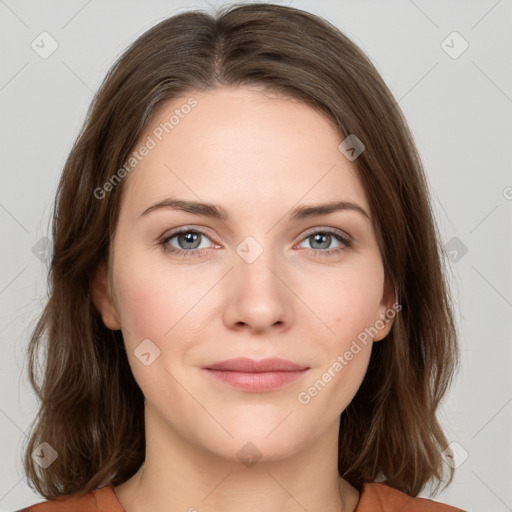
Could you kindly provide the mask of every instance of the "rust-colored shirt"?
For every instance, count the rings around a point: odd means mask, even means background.
[[[355,512],[465,512],[460,509],[430,500],[421,498],[414,498],[387,485],[380,483],[364,483]],[[23,509],[17,512],[125,512],[116,495],[112,483],[102,488],[83,495],[73,495],[42,502]]]

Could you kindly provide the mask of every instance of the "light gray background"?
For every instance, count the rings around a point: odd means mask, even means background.
[[[511,0],[451,1],[402,0],[384,1],[293,1],[288,4],[323,16],[340,28],[368,54],[396,97],[411,126],[429,178],[442,235],[450,256],[461,341],[462,367],[444,405],[441,416],[450,440],[460,444],[455,482],[435,499],[473,511],[512,511],[512,380],[511,373],[512,289],[510,263],[512,240],[512,177],[511,170],[512,94],[512,4]],[[115,59],[134,39],[163,18],[190,8],[208,8],[207,2],[86,0],[54,1],[0,0],[1,68],[0,72],[1,142],[0,220],[2,236],[0,275],[1,391],[0,416],[0,510],[14,510],[42,500],[27,487],[21,472],[21,444],[38,405],[26,379],[25,353],[29,334],[46,296],[46,261],[31,250],[48,232],[49,214],[63,164],[82,123],[93,94]],[[56,51],[44,60],[30,45],[45,30],[59,43]],[[452,58],[440,44],[456,30],[470,46],[457,58]],[[452,54],[462,48],[460,40],[452,36],[446,42]]]

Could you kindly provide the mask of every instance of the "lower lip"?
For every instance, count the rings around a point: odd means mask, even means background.
[[[269,391],[277,389],[289,383],[296,381],[307,372],[307,369],[299,371],[280,371],[268,372],[252,373],[233,371],[218,370],[204,369],[211,375],[222,382],[229,385],[246,391],[259,392]]]

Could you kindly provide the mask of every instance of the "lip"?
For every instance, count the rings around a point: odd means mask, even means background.
[[[279,358],[270,358],[258,360],[254,360],[246,357],[239,357],[218,362],[207,366],[206,369],[251,373],[287,371],[301,371],[309,368],[309,367],[297,364],[291,361]]]
[[[306,366],[300,365],[290,361],[278,358],[272,358],[260,360],[255,360],[248,358],[234,358],[212,364],[202,369],[216,379],[230,386],[252,392],[261,392],[275,390],[287,384],[295,381],[305,374],[310,368]]]

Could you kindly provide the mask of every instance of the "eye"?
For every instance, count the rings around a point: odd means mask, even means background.
[[[186,228],[182,228],[161,239],[158,244],[162,246],[165,252],[171,253],[179,256],[190,257],[198,257],[203,255],[208,248],[201,243],[206,239],[211,241],[206,233],[198,229]],[[307,249],[308,254],[314,256],[329,256],[337,254],[351,247],[352,242],[350,238],[346,235],[334,230],[325,229],[311,232],[308,233],[301,243],[309,241],[313,249]],[[328,249],[332,242],[336,242],[340,245],[333,249]],[[171,242],[175,239],[174,243]]]
[[[202,231],[189,228],[184,228],[169,235],[158,242],[163,247],[166,252],[168,252],[187,257],[201,256],[205,247],[201,247],[201,243],[204,237],[209,240],[207,235]],[[170,241],[176,239],[177,248]]]
[[[330,256],[341,252],[351,247],[352,242],[349,237],[337,231],[329,230],[317,230],[306,235],[306,237],[302,243],[309,242],[313,249],[308,249],[307,252],[312,255]],[[336,248],[327,250],[333,241],[337,241],[339,244]]]

